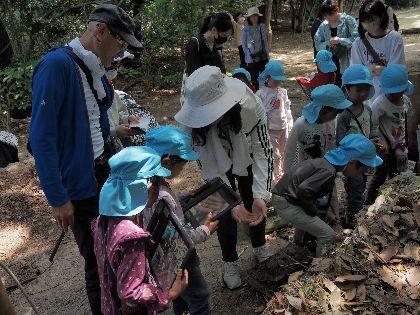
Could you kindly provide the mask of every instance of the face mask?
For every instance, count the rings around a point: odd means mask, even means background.
[[[106,77],[109,79],[113,80],[117,75],[118,71],[115,69],[111,70],[108,70],[106,73]]]
[[[214,41],[215,43],[219,45],[221,45],[225,43],[228,39],[227,37],[221,37],[219,33],[217,40],[216,38]]]
[[[363,22],[361,23],[363,27],[367,32],[371,34],[376,32],[378,29],[380,25],[379,26],[379,22],[375,21],[372,21],[368,22]]]

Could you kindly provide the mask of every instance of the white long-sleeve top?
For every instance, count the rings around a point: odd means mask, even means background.
[[[246,95],[240,103],[241,107],[242,130],[237,134],[230,132],[231,141],[238,152],[233,152],[233,148],[221,139],[223,154],[218,154],[216,148],[212,146],[213,141],[206,141],[205,146],[195,146],[195,150],[200,154],[199,160],[204,179],[209,180],[218,177],[222,178],[226,184],[230,185],[225,173],[229,168],[223,171],[218,161],[228,155],[229,161],[222,161],[233,168],[233,174],[239,165],[239,172],[246,174],[246,168],[252,164],[253,183],[252,188],[254,198],[261,198],[265,200],[269,200],[271,196],[271,180],[273,172],[273,150],[269,138],[267,126],[267,118],[264,107],[260,99],[247,87]],[[206,135],[208,140],[213,133],[219,134],[217,126],[213,125]]]
[[[118,91],[114,91],[114,97],[113,102],[111,106],[108,110],[108,115],[110,127],[110,133],[112,136],[116,136],[116,127],[119,125],[123,124],[127,124],[130,122],[128,121],[129,113],[127,107],[122,101],[117,92],[120,92]]]
[[[381,95],[376,99],[372,105],[372,134],[380,139],[382,144],[390,145],[392,149],[395,149],[397,145],[405,143],[405,132],[406,134],[405,122],[406,116],[411,116],[414,114],[411,101],[406,95],[403,95],[403,102],[402,106],[397,106],[390,102],[385,95]]]
[[[257,96],[260,97],[265,107],[266,112],[267,116],[267,121],[268,129],[273,130],[280,130],[285,129],[290,130],[293,126],[293,119],[290,107],[291,102],[288,97],[287,90],[280,87],[276,89],[270,88],[266,86],[262,86],[256,93]]]
[[[335,133],[336,135],[336,120],[322,124],[311,124],[301,115],[295,122],[286,144],[285,153],[285,169],[289,169],[294,165],[305,160],[312,158],[305,150],[312,147],[316,139],[319,139],[320,145],[320,149],[322,156],[329,151],[336,148]]]
[[[385,63],[386,66],[393,64],[404,64],[405,62],[403,38],[400,33],[395,31],[390,31],[388,34],[380,38],[374,38],[366,34],[367,39],[379,56]],[[350,65],[361,64],[369,67],[374,64],[374,59],[369,53],[361,39],[357,38],[352,45]],[[371,106],[376,98],[380,95],[380,76],[373,76],[373,80],[375,91],[375,95],[371,99],[367,100],[365,104]]]

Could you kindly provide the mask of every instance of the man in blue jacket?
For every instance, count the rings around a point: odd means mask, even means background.
[[[107,66],[129,46],[138,49],[142,48],[141,44],[134,36],[134,23],[124,10],[113,4],[101,4],[90,14],[86,32],[79,38],[75,38],[66,46],[51,50],[45,55],[34,70],[32,86],[33,90],[32,115],[30,130],[30,144],[35,159],[37,172],[46,197],[53,210],[53,215],[60,227],[65,231],[71,227],[81,254],[85,260],[85,276],[87,293],[91,309],[93,314],[101,314],[100,286],[90,227],[91,222],[98,214],[98,198],[99,192],[109,173],[107,152],[104,139],[109,135],[109,125],[107,110],[112,102],[113,90],[105,75]]]

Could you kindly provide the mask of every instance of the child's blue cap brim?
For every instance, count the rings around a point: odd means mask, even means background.
[[[338,69],[337,68],[334,62],[319,62],[319,67],[321,71],[321,72],[325,73],[329,73],[334,72]]]
[[[198,153],[194,151],[192,151],[185,153],[181,153],[179,156],[184,159],[190,161],[198,160],[199,156],[199,154]]]
[[[352,158],[348,156],[345,151],[336,149],[328,152],[324,155],[325,159],[327,159],[331,164],[339,166],[343,166],[348,164],[351,159]],[[367,159],[357,158],[358,161],[369,167],[374,168],[380,166],[383,162],[383,161],[380,157],[376,155],[373,159]]]
[[[407,83],[402,85],[397,86],[387,87],[381,86],[381,92],[385,94],[391,94],[404,92],[407,96],[411,96],[414,92],[414,85],[411,81],[407,81]]]
[[[286,80],[286,77],[284,76],[270,76],[271,78],[272,79],[276,81],[282,81]]]

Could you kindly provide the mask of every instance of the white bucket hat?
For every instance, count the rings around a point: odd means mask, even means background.
[[[245,17],[249,17],[253,15],[263,16],[264,15],[260,13],[258,7],[252,7],[248,9],[246,14]]]
[[[203,66],[192,73],[187,79],[185,85],[185,101],[181,109],[174,117],[176,121],[185,126],[192,128],[200,128],[210,125],[227,112],[244,98],[246,91],[246,85],[241,81],[237,79],[229,77],[223,74],[218,67],[212,66]]]

